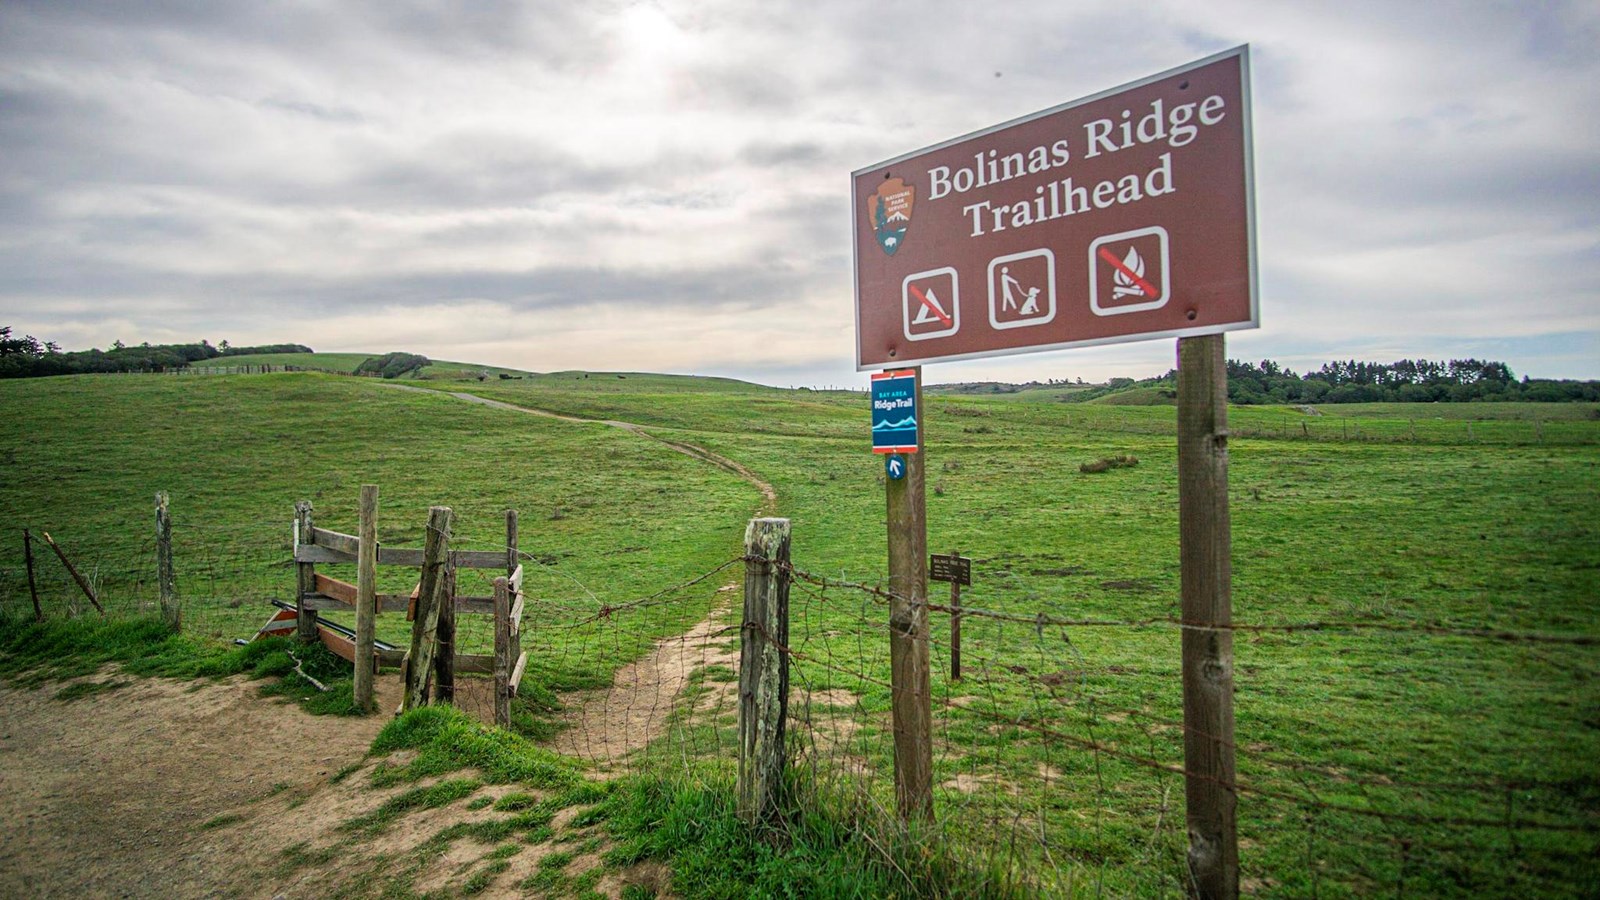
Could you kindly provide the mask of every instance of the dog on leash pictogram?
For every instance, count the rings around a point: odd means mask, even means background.
[[[1054,319],[1056,312],[1056,275],[1054,253],[1046,248],[994,257],[988,265],[989,319],[992,327],[999,330],[1046,324]]]

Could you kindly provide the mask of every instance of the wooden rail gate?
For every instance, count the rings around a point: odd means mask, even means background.
[[[493,675],[495,724],[508,725],[510,700],[517,693],[528,659],[521,647],[521,623],[524,607],[523,572],[518,545],[518,512],[506,511],[506,546],[504,551],[451,550],[449,546],[451,510],[442,506],[431,509],[427,545],[424,549],[386,548],[375,540],[376,488],[363,488],[363,521],[362,534],[374,535],[371,564],[417,568],[423,572],[416,589],[408,594],[382,594],[372,591],[371,615],[403,612],[414,625],[411,650],[374,642],[368,672],[375,673],[382,668],[401,669],[406,679],[404,709],[428,699],[430,675],[438,701],[453,702],[455,672]],[[363,632],[370,642],[375,623],[364,622],[362,603],[364,564],[362,538],[314,526],[310,502],[296,503],[293,556],[298,572],[296,630],[303,642],[319,641],[332,652],[356,665]],[[455,615],[493,615],[495,644],[493,654],[455,654]],[[495,578],[491,596],[456,595],[456,569],[503,569],[508,574]],[[315,571],[316,564],[357,564],[358,584],[352,584]],[[355,632],[318,619],[319,611],[355,612],[358,620]],[[357,703],[370,703],[370,677],[367,698],[361,697],[363,677],[357,666]]]

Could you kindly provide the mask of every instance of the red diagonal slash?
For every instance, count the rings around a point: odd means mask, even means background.
[[[1160,294],[1152,285],[1141,276],[1130,269],[1104,246],[1099,248],[1099,256],[1138,285],[1147,296],[1153,300]]]
[[[947,327],[953,327],[953,320],[945,314],[919,289],[915,283],[907,285],[917,300],[942,322]]]

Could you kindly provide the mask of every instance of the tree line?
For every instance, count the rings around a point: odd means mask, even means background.
[[[1305,403],[1523,401],[1543,402],[1600,401],[1600,382],[1592,381],[1516,378],[1506,363],[1471,358],[1442,361],[1404,359],[1386,364],[1350,360],[1325,363],[1320,369],[1300,375],[1269,359],[1256,364],[1234,360],[1227,361],[1229,401],[1236,404]]]
[[[1507,363],[1470,358],[1441,361],[1405,359],[1386,364],[1353,360],[1327,362],[1318,369],[1299,374],[1270,359],[1255,363],[1229,359],[1226,364],[1229,402],[1238,405],[1279,404],[1323,404],[1393,402],[1455,402],[1488,401],[1562,402],[1580,401],[1600,402],[1600,381],[1516,378]],[[1176,396],[1176,369],[1161,376],[1142,380],[1120,377],[1063,398],[1069,402],[1081,402],[1135,388],[1157,388],[1168,400]]]
[[[206,339],[196,343],[126,345],[117,340],[108,350],[62,351],[54,341],[42,342],[32,336],[14,337],[11,326],[0,326],[0,378],[35,377],[55,375],[167,371],[214,359],[232,356],[283,353],[312,353],[311,348],[297,344],[283,344],[236,347],[224,340],[214,347]]]

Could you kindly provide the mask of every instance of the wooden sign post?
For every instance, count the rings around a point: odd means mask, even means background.
[[[1181,644],[1185,748],[1185,796],[1189,838],[1188,864],[1196,893],[1201,898],[1237,898],[1239,869],[1236,823],[1231,605],[1231,529],[1228,492],[1227,388],[1223,334],[1181,338],[1179,342],[1178,397],[1178,452],[1182,635]]]
[[[377,519],[379,504],[379,490],[376,484],[361,485],[359,500],[359,540],[357,581],[354,676],[353,692],[355,704],[364,712],[372,712],[374,708],[374,664],[376,600],[376,571],[378,550],[377,531]]]
[[[886,479],[890,612],[891,692],[897,809],[903,821],[932,822],[932,764],[929,626],[927,603],[925,476],[922,429],[917,427],[916,452],[904,453],[904,477]],[[923,414],[921,368],[915,369],[915,415]]]
[[[950,602],[950,671],[949,676],[952,681],[959,681],[961,677],[961,587],[971,585],[971,560],[960,556],[959,550],[953,550],[948,556],[934,555],[930,557],[929,580],[947,582],[951,585]]]

